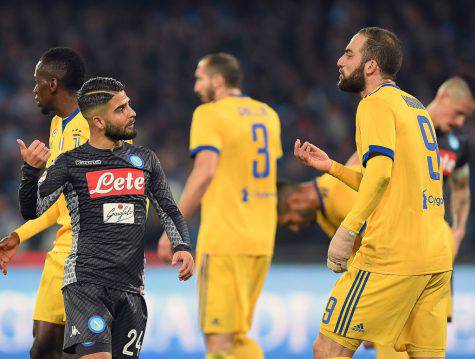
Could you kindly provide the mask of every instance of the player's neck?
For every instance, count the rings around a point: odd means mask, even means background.
[[[366,78],[366,84],[364,89],[360,94],[361,98],[363,98],[373,92],[381,86],[385,84],[390,84],[395,85],[395,82],[389,79],[385,79],[378,76],[379,77],[372,77]]]
[[[118,147],[122,146],[123,141],[119,140],[120,141],[115,141],[105,136],[101,133],[95,133],[95,131],[91,131],[91,136],[89,142],[91,146],[97,149],[106,150],[112,150]]]
[[[214,100],[217,101],[218,101],[227,97],[234,96],[238,96],[242,95],[242,91],[238,88],[232,88],[222,87],[224,88],[217,89],[215,93]]]
[[[59,97],[56,104],[55,105],[55,109],[54,114],[64,119],[71,115],[78,108],[78,104],[76,99],[75,96],[72,96],[68,94],[69,95],[64,95]]]

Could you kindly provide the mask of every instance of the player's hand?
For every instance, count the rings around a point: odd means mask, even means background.
[[[180,281],[185,281],[189,279],[193,275],[194,267],[194,263],[193,256],[187,251],[177,251],[174,255],[173,254],[172,265],[176,265],[177,263],[181,262],[181,264],[179,270],[179,276],[178,276]]]
[[[18,143],[21,155],[24,161],[31,166],[37,168],[44,168],[48,159],[51,155],[50,151],[46,145],[42,142],[38,140],[33,141],[27,149],[25,143],[21,139],[17,139],[17,143]]]
[[[373,343],[368,341],[364,341],[364,347],[365,349],[369,349],[374,348],[374,344]]]
[[[172,246],[170,241],[165,231],[160,238],[158,243],[157,250],[157,254],[160,260],[164,262],[169,263],[172,261],[173,255]]]
[[[12,232],[11,234],[5,237],[0,240],[0,266],[2,271],[4,275],[7,275],[7,264],[16,253],[19,247],[20,239],[16,232]]]
[[[327,267],[336,273],[340,273],[347,270],[347,262],[351,255],[354,244],[355,239],[357,234],[341,226],[337,230],[330,243],[328,251],[327,263]]]
[[[302,146],[300,139],[297,139],[294,146],[294,156],[303,162],[305,165],[324,172],[327,172],[331,169],[332,161],[325,152],[320,149],[309,142],[305,142]]]

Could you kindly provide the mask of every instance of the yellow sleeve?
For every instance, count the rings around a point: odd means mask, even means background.
[[[363,227],[366,221],[376,208],[382,197],[389,183],[391,176],[393,162],[388,156],[377,156],[368,161],[365,173],[361,182],[354,206],[345,218],[341,225],[345,228],[356,233],[359,233]]]
[[[379,98],[369,98],[361,101],[357,114],[358,122],[358,130],[361,135],[361,142],[362,164],[365,168],[368,159],[375,155],[381,155],[386,156],[394,160],[396,140],[396,124],[394,115],[388,104]]]
[[[59,216],[59,206],[57,202],[39,217],[35,219],[26,222],[18,228],[13,231],[17,233],[20,239],[20,244],[37,234],[57,223],[57,220]]]
[[[338,179],[354,190],[358,192],[362,178],[362,173],[356,170],[354,166],[345,166],[333,160],[330,170],[328,172],[329,174]]]
[[[212,109],[210,104],[206,104],[198,107],[194,112],[190,132],[190,155],[193,159],[200,150],[210,150],[219,154],[223,145],[223,140],[219,124],[219,117]]]

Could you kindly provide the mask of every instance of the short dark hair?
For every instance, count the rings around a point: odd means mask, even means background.
[[[214,73],[218,73],[222,75],[225,81],[227,87],[232,88],[239,88],[241,85],[243,79],[243,75],[240,64],[236,57],[230,54],[224,53],[214,53],[206,56],[201,59],[206,61],[206,69]]]
[[[277,179],[277,211],[279,215],[284,214],[288,211],[287,197],[291,194],[298,191],[299,187],[299,183],[285,179]]]
[[[362,63],[372,60],[377,62],[384,76],[392,80],[394,80],[402,65],[403,55],[402,44],[396,35],[389,30],[377,27],[368,27],[360,30],[358,34],[366,37],[366,41],[361,49],[362,59]]]
[[[79,107],[84,117],[89,120],[92,118],[93,112],[94,109],[109,102],[110,100],[116,93],[125,90],[124,85],[116,79],[103,77],[96,77],[90,79],[83,84],[77,94],[77,99]]]
[[[40,56],[39,62],[41,60],[41,67],[50,72],[57,78],[64,89],[70,92],[77,92],[85,80],[85,65],[80,55],[70,48],[66,47],[56,47],[50,49]]]

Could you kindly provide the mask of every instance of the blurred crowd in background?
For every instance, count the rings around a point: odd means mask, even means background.
[[[296,138],[309,140],[323,148],[337,160],[344,161],[354,152],[354,115],[359,98],[337,90],[336,83],[338,75],[336,62],[353,34],[364,26],[381,26],[395,31],[403,42],[405,53],[403,66],[397,81],[399,86],[428,105],[439,86],[449,76],[459,75],[468,80],[473,89],[475,73],[475,4],[472,0],[446,1],[421,1],[399,0],[397,4],[380,1],[289,1],[178,1],[126,1],[0,2],[0,146],[1,150],[0,175],[0,235],[5,235],[22,222],[18,209],[17,192],[19,181],[20,157],[15,139],[21,138],[28,142],[36,138],[48,141],[50,117],[41,114],[32,94],[34,67],[40,55],[50,47],[67,46],[79,52],[85,60],[88,78],[97,75],[115,77],[124,83],[137,113],[138,136],[135,143],[150,147],[157,152],[171,182],[177,201],[192,164],[188,156],[189,128],[193,111],[200,102],[193,92],[194,72],[198,60],[207,53],[223,51],[232,53],[240,59],[245,72],[244,91],[249,95],[267,103],[276,109],[282,120],[282,138],[285,155],[278,166],[281,177],[297,180],[310,180],[315,174],[293,159],[293,143]],[[321,260],[328,239],[314,226],[297,235],[279,229],[277,241],[277,259],[282,260],[302,259]],[[475,229],[473,211],[467,235],[460,257],[473,258]],[[24,247],[28,250],[48,250],[54,230],[27,242]],[[147,231],[147,246],[152,249],[159,237],[160,227],[157,216],[151,216]],[[475,138],[475,121],[469,118],[463,130],[471,138]],[[472,169],[475,169],[475,143],[472,147]],[[191,224],[192,235],[197,233],[197,220]],[[472,193],[475,193],[475,174],[472,178]]]

